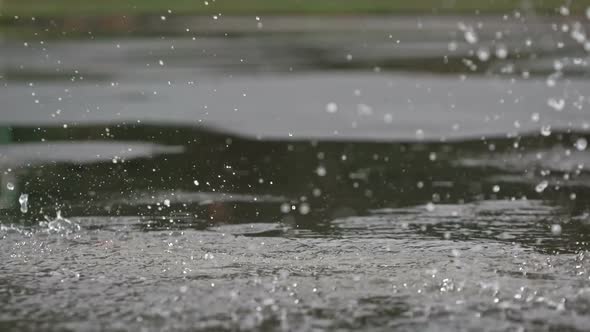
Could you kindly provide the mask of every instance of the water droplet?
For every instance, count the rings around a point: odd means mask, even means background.
[[[424,131],[422,129],[418,129],[417,131],[416,129],[416,138],[420,140],[424,139]]]
[[[489,60],[490,56],[490,52],[488,48],[486,47],[482,47],[477,50],[477,56],[480,61],[485,62]]]
[[[287,203],[282,203],[280,207],[280,211],[285,214],[289,213],[291,209],[291,205]]]
[[[448,45],[448,50],[452,52],[457,50],[458,46],[456,42],[450,42]]]
[[[478,42],[478,37],[476,33],[471,29],[469,29],[464,32],[464,37],[468,44],[474,44]]]
[[[496,57],[500,59],[503,59],[507,58],[508,54],[508,50],[506,46],[502,44],[500,44],[496,46],[495,53]]]
[[[327,171],[325,167],[321,166],[319,166],[316,170],[316,174],[321,177],[325,176],[327,173]]]
[[[553,224],[551,227],[551,231],[553,235],[560,235],[562,233],[562,229],[561,225],[557,224]]]
[[[576,141],[575,146],[578,151],[583,151],[587,149],[588,143],[586,139],[584,138],[580,138]]]
[[[531,116],[531,120],[534,122],[538,122],[540,120],[540,116],[539,113],[533,113]]]
[[[15,187],[13,183],[9,182],[6,184],[6,188],[11,191],[15,189]]]
[[[20,205],[20,209],[22,213],[27,213],[28,211],[28,194],[23,193],[23,194],[20,195],[19,200]]]
[[[498,193],[500,190],[500,186],[498,185],[494,185],[492,189],[494,193]]]
[[[199,186],[200,185],[198,180],[194,180],[193,182],[195,186]]]
[[[543,181],[536,185],[535,190],[538,193],[542,193],[548,186],[548,182],[544,180]]]
[[[357,107],[357,114],[360,116],[368,116],[372,115],[373,111],[373,110],[369,105],[363,104],[358,104]]]
[[[164,64],[163,60],[159,60],[158,62],[160,66],[164,66]]]
[[[299,207],[299,211],[301,215],[307,215],[310,211],[311,209],[309,204],[307,203],[302,203]]]
[[[384,115],[384,122],[388,124],[392,123],[393,121],[393,115],[389,113],[388,113]]]
[[[433,212],[435,210],[435,206],[432,202],[428,202],[430,203],[427,203],[425,207],[428,212]]]
[[[331,102],[327,104],[325,108],[326,112],[331,113],[336,113],[338,110],[338,105],[336,103],[332,102]]]
[[[570,13],[570,12],[569,8],[565,6],[561,6],[559,9],[560,14],[564,16],[568,16]]]
[[[551,135],[551,126],[547,125],[546,126],[542,126],[540,131],[542,136],[544,136],[546,137]]]
[[[565,105],[565,100],[560,98],[561,99],[555,98],[549,98],[547,102],[548,106],[552,108],[557,111],[561,111],[564,109]]]

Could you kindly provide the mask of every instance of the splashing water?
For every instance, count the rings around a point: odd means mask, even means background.
[[[57,211],[55,219],[51,219],[46,216],[46,221],[39,222],[39,226],[46,228],[49,233],[70,234],[78,231],[81,229],[80,225],[70,220],[65,218],[61,216],[61,211]]]

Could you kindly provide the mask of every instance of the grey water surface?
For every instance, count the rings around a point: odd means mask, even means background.
[[[590,245],[589,100],[587,19],[582,17],[542,17],[511,14],[506,16],[270,18],[170,18],[164,23],[147,19],[138,27],[86,33],[59,21],[22,27],[25,32],[0,39],[0,331],[190,331],[201,330],[586,331],[590,325]]]

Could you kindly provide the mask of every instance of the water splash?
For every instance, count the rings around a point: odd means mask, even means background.
[[[61,211],[57,211],[55,219],[51,219],[46,216],[46,221],[39,222],[39,226],[46,229],[49,233],[70,234],[78,231],[81,229],[80,225],[70,220],[65,218],[61,216]]]

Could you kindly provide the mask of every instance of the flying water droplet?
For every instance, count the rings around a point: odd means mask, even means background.
[[[553,224],[551,227],[551,230],[552,234],[556,236],[561,235],[562,231],[562,229],[561,225],[557,224]]]
[[[321,177],[325,176],[327,173],[327,171],[325,167],[321,166],[319,166],[316,170],[316,174]]]
[[[435,206],[432,202],[428,202],[430,203],[427,203],[425,207],[428,212],[433,212],[435,210]]]
[[[547,125],[541,127],[541,135],[546,137],[551,135],[551,126]]]
[[[299,211],[301,215],[307,215],[311,210],[310,205],[307,203],[302,203],[299,207]]]
[[[6,188],[11,191],[13,191],[15,188],[14,184],[10,182],[9,181],[6,185]]]
[[[586,139],[584,138],[580,138],[576,141],[575,146],[578,151],[583,151],[587,149],[588,143]]]
[[[488,48],[486,47],[482,47],[477,50],[477,56],[480,61],[485,62],[489,60],[490,56],[490,52]]]
[[[479,39],[476,33],[473,28],[473,27],[467,25],[461,22],[458,23],[458,28],[464,33],[464,37],[467,43],[472,44],[473,44],[477,43]]]
[[[338,105],[336,103],[332,102],[331,102],[327,104],[325,108],[326,112],[331,113],[336,113],[338,110]]]
[[[538,193],[542,193],[548,186],[548,182],[544,180],[538,184],[537,185],[535,188],[535,191]]]
[[[466,41],[470,44],[474,44],[478,42],[478,37],[476,33],[471,29],[464,31],[464,37]]]
[[[549,98],[547,102],[548,106],[552,108],[557,111],[561,111],[564,109],[565,105],[565,100],[560,98]]]
[[[506,59],[508,55],[508,50],[506,46],[502,44],[500,44],[496,46],[495,53],[496,57],[500,59]]]
[[[424,131],[422,129],[418,129],[417,131],[416,129],[416,138],[420,140],[424,139]]]
[[[28,211],[28,194],[23,193],[23,194],[20,195],[19,200],[20,205],[20,209],[22,213],[27,213]]]

